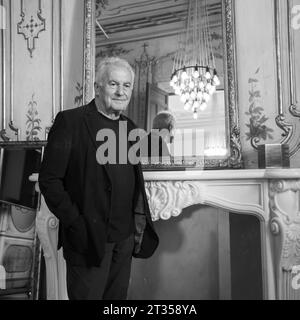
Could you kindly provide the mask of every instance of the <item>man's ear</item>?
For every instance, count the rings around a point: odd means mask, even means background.
[[[95,96],[99,96],[99,84],[96,82],[94,82],[94,86]]]

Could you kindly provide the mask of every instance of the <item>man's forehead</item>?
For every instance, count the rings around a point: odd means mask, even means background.
[[[106,73],[108,81],[109,80],[125,80],[129,82],[132,82],[132,75],[129,69],[123,66],[111,65],[113,66],[109,66]]]

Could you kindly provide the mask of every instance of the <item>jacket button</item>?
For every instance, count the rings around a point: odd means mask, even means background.
[[[113,191],[111,190],[113,189],[109,186],[105,189],[109,192]]]

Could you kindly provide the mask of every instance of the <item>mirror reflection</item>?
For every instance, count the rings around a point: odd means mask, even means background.
[[[140,127],[149,132],[153,127],[153,120],[158,113],[167,110],[175,116],[175,129],[180,140],[186,130],[201,130],[201,138],[195,141],[197,148],[194,143],[196,133],[192,134],[190,139],[178,148],[171,150],[172,155],[182,154],[188,157],[204,157],[210,159],[224,159],[228,157],[228,147],[225,112],[226,108],[224,74],[225,65],[224,60],[224,47],[222,17],[222,0],[213,0],[189,1],[185,0],[173,1],[155,1],[143,2],[135,0],[117,1],[105,3],[99,0],[96,5],[96,66],[103,57],[112,56],[119,56],[129,61],[135,71],[135,86],[131,101],[126,114],[131,119]],[[181,83],[182,71],[187,71],[187,78]],[[213,78],[217,73],[218,85],[213,82]],[[208,70],[211,78],[205,78]],[[178,79],[177,84],[174,78],[174,74]],[[175,72],[181,68],[180,74]],[[206,94],[209,99],[203,99]],[[188,70],[182,70],[185,66]],[[189,76],[191,81],[187,82]]]

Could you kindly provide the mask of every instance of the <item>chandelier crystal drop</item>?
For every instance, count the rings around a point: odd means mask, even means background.
[[[176,94],[180,96],[180,100],[184,105],[184,109],[188,111],[192,110],[194,119],[198,119],[198,112],[205,110],[212,94],[216,91],[216,87],[220,85],[220,81],[218,77],[212,46],[212,39],[209,27],[209,23],[207,7],[207,0],[189,0],[187,24],[184,36],[184,40],[179,42],[179,48],[175,56],[170,84],[173,88]]]

